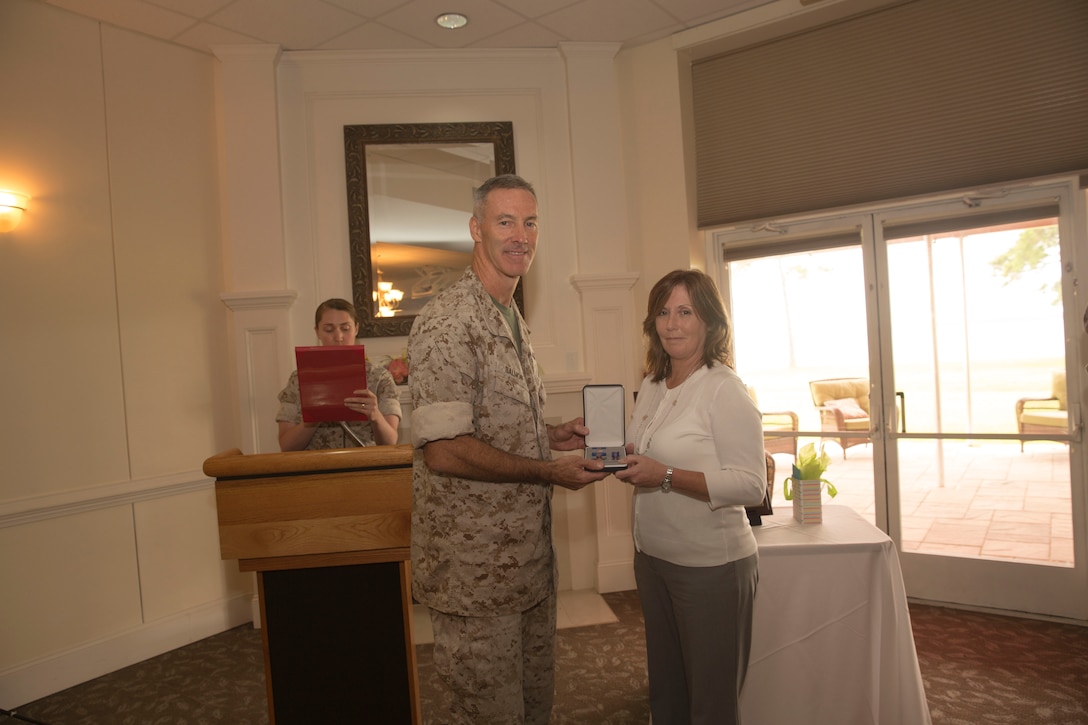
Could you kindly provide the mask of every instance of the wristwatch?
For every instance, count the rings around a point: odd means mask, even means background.
[[[672,488],[672,477],[674,472],[672,467],[668,467],[664,478],[660,486],[661,492],[668,493]]]

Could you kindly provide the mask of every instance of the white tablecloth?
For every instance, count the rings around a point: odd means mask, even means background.
[[[895,547],[888,537],[849,508],[824,505],[822,524],[798,524],[789,509],[763,519],[763,526],[753,528],[759,545],[759,581],[755,603],[753,642],[748,674],[741,699],[743,721],[748,725],[925,725],[931,722],[914,644],[902,575]]]

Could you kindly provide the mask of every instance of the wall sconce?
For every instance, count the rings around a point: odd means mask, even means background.
[[[14,230],[18,225],[26,208],[29,197],[22,193],[0,190],[0,233],[5,233]]]

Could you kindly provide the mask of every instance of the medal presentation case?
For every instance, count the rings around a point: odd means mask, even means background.
[[[594,460],[604,461],[604,470],[609,471],[626,469],[625,428],[625,395],[623,386],[615,384],[587,385],[583,387],[583,419],[590,432],[586,438],[585,457]]]

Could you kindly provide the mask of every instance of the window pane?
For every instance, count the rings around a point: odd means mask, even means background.
[[[1045,398],[1051,395],[1055,374],[1064,370],[1064,340],[1057,227],[1049,220],[890,240],[888,250],[896,390],[905,393],[907,433],[1018,433],[1015,401],[1025,397]]]
[[[821,436],[820,431],[828,428],[813,400],[810,382],[833,378],[856,378],[862,405],[867,406],[868,349],[862,252],[860,245],[734,261],[728,264],[731,314],[734,323],[737,371],[754,392],[759,408],[764,414],[765,444],[776,460],[774,506],[788,511],[792,505],[782,498],[782,480],[791,474],[793,462],[792,441],[774,437],[774,431],[792,427],[792,416],[796,416],[799,430],[811,433],[798,439],[798,447],[811,442],[824,445],[833,462],[825,477],[837,486],[840,495],[832,502],[848,506],[874,522],[873,447],[865,435],[850,439],[830,429]]]

